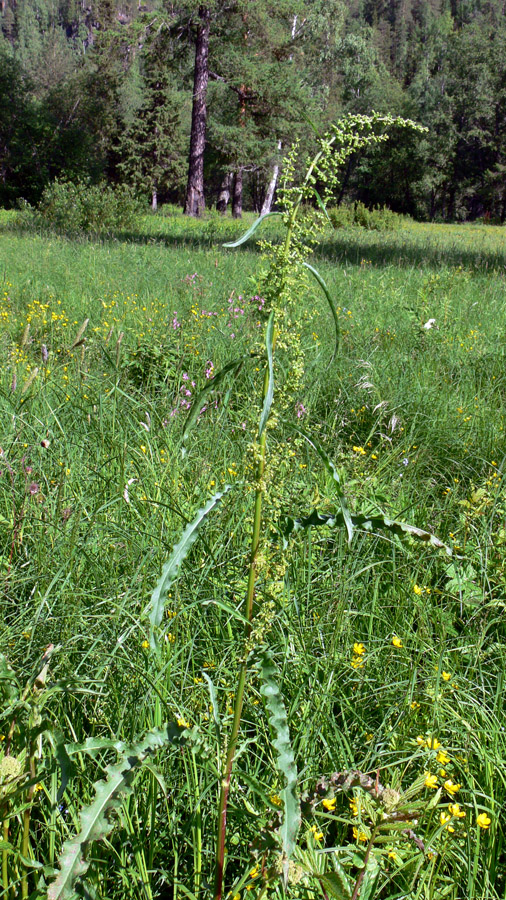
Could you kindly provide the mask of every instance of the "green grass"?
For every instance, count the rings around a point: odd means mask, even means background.
[[[22,685],[48,643],[56,644],[43,701],[49,731],[67,743],[99,737],[131,742],[169,718],[198,727],[197,743],[156,755],[156,767],[139,774],[105,841],[94,843],[86,885],[99,900],[211,896],[221,751],[231,727],[233,691],[242,650],[240,612],[245,590],[253,502],[245,486],[261,396],[262,365],[244,366],[217,390],[181,455],[181,438],[186,409],[207,381],[205,372],[248,354],[266,325],[255,302],[261,258],[255,246],[223,251],[222,246],[245,227],[229,220],[150,216],[139,222],[138,234],[97,241],[15,230],[12,214],[3,214],[0,250],[2,336],[0,498],[2,646]],[[317,437],[341,472],[352,511],[382,512],[431,531],[455,549],[453,559],[431,547],[385,534],[357,533],[350,548],[342,530],[312,529],[296,537],[268,638],[278,669],[302,791],[312,798],[318,778],[354,768],[402,791],[427,771],[439,772],[435,752],[416,743],[417,736],[436,736],[449,756],[447,774],[462,786],[456,798],[467,812],[451,834],[438,819],[452,798],[423,788],[418,836],[425,843],[425,856],[409,838],[392,836],[380,849],[370,896],[385,898],[496,898],[505,896],[504,823],[506,748],[502,716],[506,513],[502,481],[505,453],[504,287],[506,251],[500,228],[406,224],[400,232],[328,231],[315,257],[338,306],[341,336],[338,357],[332,363],[333,332],[322,297],[312,284],[300,299],[300,329],[306,364],[305,414],[289,409],[286,429],[298,424]],[[227,885],[233,896],[261,897],[250,848],[274,831],[282,784],[270,746],[270,728],[257,675],[248,684],[229,811]],[[78,829],[78,810],[93,797],[92,785],[115,756],[111,750],[77,754],[63,796],[53,737],[35,754],[37,774],[29,853],[37,861],[54,867],[62,842]],[[351,879],[359,873],[350,846],[363,853],[365,843],[353,838],[349,795],[337,794],[337,808],[305,818],[299,837],[298,863],[332,867],[340,859]],[[171,589],[161,658],[149,648],[148,604],[161,570],[185,526],[210,497],[228,482],[235,486],[210,518]],[[279,472],[285,484],[284,512],[295,516],[332,509],[334,483],[319,458],[305,445]],[[7,737],[15,716],[12,746],[20,756],[34,711],[15,712],[5,689],[0,730]],[[24,790],[11,813],[9,839],[19,848]],[[14,896],[19,896],[23,865],[11,854],[8,865]],[[319,887],[298,883],[285,896],[324,896]],[[366,792],[354,789],[364,806],[364,832],[375,814]],[[29,891],[44,897],[44,878],[29,874]],[[352,667],[354,642],[364,643],[363,667]],[[281,227],[273,220],[261,235],[275,237]],[[478,829],[477,814],[490,816],[490,829]],[[213,689],[221,734],[212,716]]]

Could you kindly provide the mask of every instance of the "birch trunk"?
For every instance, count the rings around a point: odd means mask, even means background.
[[[243,171],[240,167],[235,174],[234,181],[233,191],[232,214],[233,218],[242,218],[242,198],[243,176]]]
[[[223,178],[218,199],[216,206],[217,210],[223,215],[227,212],[226,211],[230,197],[230,191],[232,183],[232,173],[226,173]]]
[[[277,161],[273,167],[271,178],[267,188],[261,211],[262,215],[269,213],[271,209],[279,175],[279,164]],[[281,151],[282,147],[282,142],[278,141],[278,151]]]

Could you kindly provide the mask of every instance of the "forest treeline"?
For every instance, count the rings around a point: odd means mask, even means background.
[[[423,219],[506,221],[506,17],[504,0],[210,0],[206,2],[155,0],[0,0],[0,204],[37,203],[45,187],[55,178],[129,184],[154,205],[162,201],[182,203],[190,214],[199,214],[204,203],[225,210],[230,202],[237,216],[244,205],[259,211],[270,207],[282,157],[295,140],[310,148],[315,128],[322,132],[343,113],[389,113],[414,119],[428,128],[424,135],[400,128],[387,143],[353,156],[343,174],[337,202],[357,199],[369,206],[378,204]]]

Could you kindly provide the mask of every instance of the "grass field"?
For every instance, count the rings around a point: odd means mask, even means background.
[[[245,656],[243,634],[254,498],[250,477],[262,404],[263,359],[249,352],[265,339],[260,252],[253,241],[234,250],[222,248],[252,222],[157,215],[139,220],[138,232],[97,241],[15,229],[16,213],[0,215],[1,404],[0,507],[2,610],[0,793],[3,897],[45,897],[62,849],[85,826],[99,779],[122,781],[107,805],[116,811],[97,820],[71,865],[87,847],[82,881],[63,887],[57,897],[159,900],[213,896],[219,790],[224,757],[234,723],[236,687]],[[307,897],[490,900],[506,896],[503,812],[506,795],[506,734],[503,717],[506,503],[502,484],[506,452],[506,242],[503,228],[407,224],[388,233],[352,228],[326,232],[313,260],[336,301],[340,340],[335,359],[333,322],[316,281],[301,292],[292,328],[303,351],[305,376],[269,434],[272,497],[261,535],[277,562],[257,584],[254,639],[270,655],[249,667],[228,808],[225,883],[230,898]],[[161,623],[153,627],[151,598],[165,562],[198,510],[222,492],[169,585]],[[293,750],[303,814],[286,888],[276,874],[276,853],[289,808],[287,760]],[[301,529],[283,544],[285,518],[339,515],[338,476],[357,526],[350,546],[344,528],[329,524]],[[200,391],[233,359],[239,362],[202,397],[199,419],[183,443],[184,424]],[[125,750],[168,721],[177,723],[162,749]],[[381,516],[415,526],[440,539],[448,550],[381,525]],[[290,374],[281,357],[275,376],[274,404]],[[280,226],[266,222],[261,236],[276,240]],[[40,675],[42,653],[54,644],[48,671]],[[325,452],[315,452],[300,428]]]

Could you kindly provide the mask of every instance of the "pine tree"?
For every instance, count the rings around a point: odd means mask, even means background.
[[[170,53],[166,32],[162,31],[144,47],[141,62],[141,72],[143,77],[144,95],[142,103],[136,113],[130,126],[120,141],[120,153],[122,160],[118,167],[136,188],[150,195],[153,210],[157,208],[159,195],[164,192],[180,190],[184,184],[185,168],[185,137],[181,127],[182,92],[175,87],[174,78],[167,63]]]

